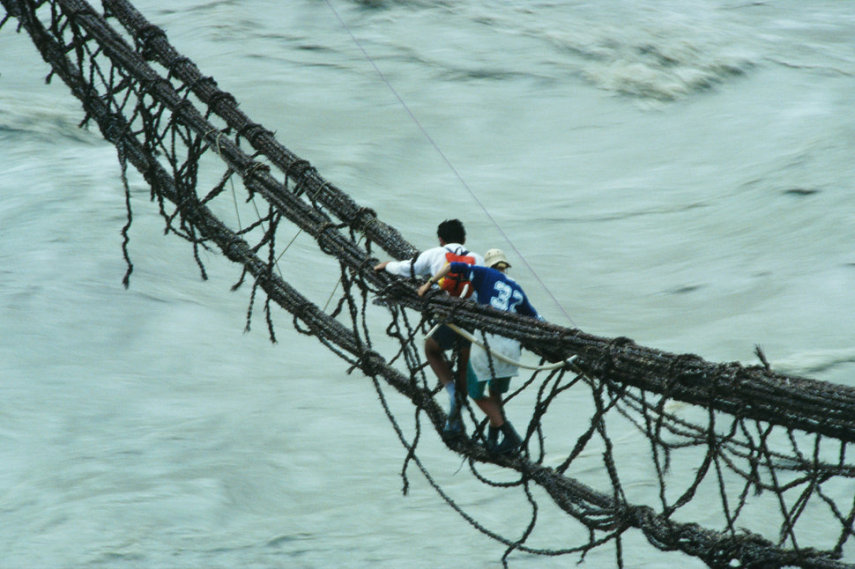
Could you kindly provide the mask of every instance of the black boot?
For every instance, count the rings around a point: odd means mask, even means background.
[[[486,446],[487,451],[492,454],[495,454],[498,444],[498,440],[499,428],[489,424]]]
[[[442,439],[446,442],[454,441],[464,436],[464,427],[461,414],[461,409],[459,405],[455,405],[450,411],[442,433]]]
[[[522,440],[509,421],[505,421],[503,425],[499,427],[503,435],[502,442],[495,446],[494,454],[501,455],[507,455],[514,454],[518,451]]]

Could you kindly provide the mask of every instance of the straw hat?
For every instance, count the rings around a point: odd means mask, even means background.
[[[502,250],[495,248],[487,251],[484,257],[485,265],[488,267],[494,268],[498,264],[502,263],[509,267],[511,266]]]

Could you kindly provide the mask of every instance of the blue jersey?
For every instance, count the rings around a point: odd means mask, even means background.
[[[498,270],[482,266],[453,262],[450,267],[451,271],[465,274],[467,271],[474,290],[477,294],[477,302],[501,310],[542,319],[530,303],[519,284],[508,276]]]

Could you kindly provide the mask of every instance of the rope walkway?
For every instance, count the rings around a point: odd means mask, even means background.
[[[207,274],[199,250],[215,248],[242,268],[235,287],[250,286],[247,329],[260,303],[270,338],[275,341],[279,306],[289,314],[295,331],[313,336],[348,364],[373,379],[382,407],[407,452],[401,474],[407,491],[409,466],[415,466],[448,504],[476,529],[506,547],[502,559],[507,565],[516,551],[545,555],[584,554],[607,544],[614,546],[618,566],[623,566],[625,533],[636,529],[656,548],[697,557],[713,568],[752,567],[852,568],[855,466],[846,451],[855,439],[855,389],[775,372],[758,349],[759,366],[708,362],[693,354],[673,354],[641,346],[627,338],[605,338],[514,315],[436,293],[418,298],[415,283],[374,272],[375,247],[400,260],[417,253],[399,232],[318,174],[316,169],[281,145],[271,132],[239,111],[237,101],[171,46],[164,31],[151,24],[125,0],[103,0],[102,14],[83,0],[0,0],[7,11],[0,27],[17,21],[51,67],[48,78],[59,77],[84,105],[83,125],[93,122],[117,149],[128,214],[123,235],[127,287],[133,270],[128,239],[133,216],[127,165],[145,178],[168,232],[188,241],[203,278]],[[419,335],[440,320],[517,339],[542,362],[508,399],[532,399],[521,456],[494,458],[480,444],[485,424],[470,411],[473,438],[448,445],[466,459],[474,478],[487,485],[518,490],[531,508],[531,518],[521,536],[504,536],[478,522],[442,488],[418,454],[424,422],[439,433],[447,417],[434,400],[436,382],[426,375]],[[335,261],[340,282],[332,312],[321,309],[275,270],[294,230],[312,237],[321,251]],[[570,544],[552,549],[529,544],[538,526],[543,490],[553,504],[580,525]],[[414,405],[414,435],[409,438],[389,404],[388,385]],[[625,482],[644,453],[657,499]],[[240,199],[265,204],[245,227],[228,186],[240,186]],[[556,432],[551,418],[566,415],[571,405],[574,413],[586,415],[581,432]],[[519,475],[515,482],[497,482],[480,472],[486,462]],[[647,449],[622,447],[614,433],[641,434]],[[700,507],[705,513],[720,512],[709,528],[685,519]],[[200,188],[200,175],[219,171],[219,182],[209,189]],[[597,482],[582,481],[576,474],[589,470],[593,461],[601,475]],[[776,515],[774,524],[752,522],[758,512]]]

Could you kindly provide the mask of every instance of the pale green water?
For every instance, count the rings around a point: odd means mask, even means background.
[[[855,261],[852,250],[855,129],[855,18],[846,2],[745,4],[717,2],[485,2],[463,6],[441,2],[332,3],[424,130],[418,127],[324,2],[247,2],[136,4],[149,19],[165,28],[175,46],[238,98],[245,113],[276,132],[280,140],[421,248],[432,245],[436,222],[453,215],[465,220],[473,249],[504,248],[515,262],[514,273],[547,319],[605,336],[630,336],[642,344],[710,359],[751,361],[758,343],[775,366],[829,381],[852,382]],[[120,233],[125,215],[115,151],[94,133],[79,132],[80,107],[60,83],[45,87],[46,67],[24,36],[7,24],[0,34],[0,471],[0,567],[497,567],[503,548],[472,530],[412,471],[410,496],[401,497],[399,474],[404,455],[368,381],[279,318],[278,345],[269,344],[261,318],[243,335],[248,292],[228,292],[240,273],[222,260],[206,256],[211,281],[201,282],[188,246],[162,234],[162,221],[137,180],[131,243],[135,272],[126,292]],[[516,536],[528,520],[520,499],[482,488],[432,436],[421,447],[439,482],[487,527]],[[312,243],[300,239],[284,263],[321,303],[333,286],[313,268],[321,262]],[[659,554],[636,535],[624,546],[629,567],[701,566],[682,556]],[[545,512],[546,523],[535,545],[559,547],[585,539],[579,527]],[[566,567],[578,559],[517,556],[511,567]],[[587,565],[610,568],[614,557],[609,549],[589,554]],[[640,469],[635,487],[657,491]],[[632,450],[638,439],[630,432],[618,444]],[[574,409],[558,427],[573,429]],[[405,418],[409,408],[393,399]]]

